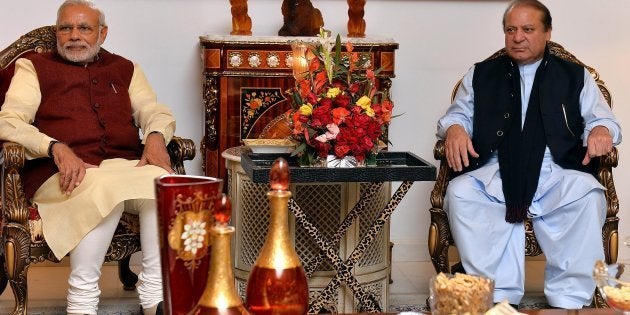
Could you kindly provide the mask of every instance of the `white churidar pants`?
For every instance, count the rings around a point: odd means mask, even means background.
[[[577,309],[590,304],[595,288],[592,272],[595,261],[604,258],[603,245],[601,234],[606,215],[605,189],[592,175],[577,171],[563,169],[554,163],[549,155],[545,155],[537,190],[529,210],[537,240],[546,257],[544,293],[550,306],[571,309]],[[466,273],[485,276],[495,280],[494,302],[507,300],[512,304],[519,304],[524,294],[525,238],[524,223],[513,224],[505,222],[505,203],[497,160],[495,158],[481,168],[455,178],[448,185],[444,207],[448,214],[451,231]]]
[[[140,224],[143,270],[139,276],[140,283],[138,291],[142,308],[150,308],[162,300],[162,294],[157,216],[155,196],[155,178],[167,173],[164,169],[150,164],[137,168],[138,160],[112,159],[103,161],[98,168],[88,168],[81,184],[69,195],[65,195],[60,189],[58,174],[51,176],[35,193],[33,200],[38,206],[39,213],[42,219],[43,233],[48,245],[59,260],[71,252],[71,274],[69,280],[68,313],[96,314],[99,293],[98,282],[104,257],[123,211],[138,212]]]
[[[156,201],[149,199],[140,199],[136,200],[128,200],[116,206],[108,216],[83,238],[70,254],[71,273],[68,280],[69,286],[67,300],[67,313],[97,314],[100,292],[98,283],[101,275],[101,268],[108,248],[123,211],[139,214],[140,228],[140,236],[142,251],[142,270],[139,275],[140,284],[137,289],[139,295],[141,307],[145,309],[155,305],[163,299],[160,260],[160,251],[158,237],[158,227],[156,205]]]

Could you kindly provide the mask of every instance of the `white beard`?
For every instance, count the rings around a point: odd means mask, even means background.
[[[68,41],[62,46],[57,42],[57,50],[59,55],[65,59],[73,62],[80,63],[85,63],[93,61],[95,56],[97,55],[100,49],[100,45],[98,44],[91,46],[87,43],[81,40],[79,41]],[[77,45],[85,49],[83,49],[78,51],[70,50],[72,46],[76,47]],[[100,42],[100,35],[97,41]]]

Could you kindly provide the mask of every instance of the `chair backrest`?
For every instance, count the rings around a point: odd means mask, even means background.
[[[600,80],[599,73],[595,69],[587,65],[582,62],[558,43],[549,40],[548,45],[551,54],[566,60],[576,63],[585,67],[591,74],[595,80],[599,88],[607,102],[610,107],[612,107],[612,100],[611,95],[608,89],[605,85],[604,81]],[[506,54],[505,48],[502,48],[486,59],[486,60],[490,60],[502,56]],[[453,101],[455,97],[456,93],[458,89],[461,84],[461,78],[456,84],[452,92],[451,97],[451,101]]]
[[[24,35],[0,52],[0,104],[4,103],[5,94],[8,89],[11,79],[14,73],[15,61],[20,58],[28,56],[29,54],[47,52],[56,50],[56,35],[55,26],[44,26],[31,31]]]

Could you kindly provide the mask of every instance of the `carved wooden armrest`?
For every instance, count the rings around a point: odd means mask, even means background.
[[[446,159],[445,154],[445,145],[444,140],[438,140],[435,145],[434,148],[433,152],[434,156],[435,159],[438,160],[442,161]]]
[[[451,177],[451,170],[448,166],[448,164],[446,161],[445,151],[444,140],[438,140],[435,145],[433,150],[434,156],[436,160],[440,161],[440,163],[436,180],[434,187],[431,193],[431,197],[430,199],[433,209],[443,211],[444,198],[449,181]]]
[[[607,155],[600,157],[600,168],[612,168],[617,167],[618,163],[618,151],[616,147],[613,147],[612,151],[607,154]]]
[[[24,166],[25,160],[26,160],[24,148],[22,145],[12,142],[2,142],[2,150],[0,159],[0,164],[2,165],[2,169],[7,171],[14,172],[20,172]]]
[[[612,151],[606,155],[599,158],[600,163],[598,171],[598,178],[600,182],[606,189],[605,191],[607,204],[607,218],[611,218],[618,220],[616,217],[619,210],[619,201],[616,192],[616,190],[613,179],[612,169],[618,165],[618,151],[616,147],[613,147]]]
[[[172,167],[174,171],[178,174],[185,174],[185,171],[183,162],[186,160],[191,160],[195,157],[196,151],[195,145],[192,140],[178,137],[173,137],[169,143],[167,147],[171,161]]]
[[[2,194],[2,221],[6,224],[18,223],[20,225],[25,226],[29,216],[26,200],[23,190],[21,180],[21,173],[25,160],[25,154],[24,147],[16,143],[10,142],[4,142],[0,154],[0,161],[2,176],[1,180]]]

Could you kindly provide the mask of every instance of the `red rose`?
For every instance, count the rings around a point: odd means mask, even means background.
[[[322,128],[333,121],[331,113],[332,105],[332,101],[329,99],[322,99],[321,104],[313,109],[311,121],[311,125],[315,128]]]
[[[329,98],[322,98],[319,103],[319,106],[317,107],[326,107],[329,112],[332,108],[333,104],[333,100]]]
[[[368,124],[366,132],[371,139],[376,139],[381,136],[382,132],[382,127],[378,122],[374,121],[373,121],[369,124]]]
[[[348,89],[351,92],[349,93],[355,94],[359,92],[360,90],[360,85],[357,83],[355,82],[351,84]]]
[[[375,117],[378,117],[382,115],[382,106],[378,103],[373,103],[372,102],[371,107],[375,114]]]
[[[362,128],[367,128],[369,124],[373,121],[370,117],[365,114],[360,114],[352,116],[355,119],[353,119],[355,126]]]
[[[334,148],[334,152],[336,157],[341,158],[345,157],[350,151],[350,147],[346,145],[336,145]]]
[[[373,148],[374,144],[374,143],[370,137],[366,136],[362,138],[361,137],[361,141],[359,144],[362,150],[366,152],[371,150]]]
[[[362,109],[361,107],[357,106],[352,106],[351,111],[353,114],[358,115],[361,113]]]
[[[311,103],[309,104],[314,105],[317,103],[317,95],[311,92],[304,95],[306,95],[303,100],[307,103]]]
[[[349,95],[343,94],[338,94],[333,101],[334,106],[339,107],[347,108],[351,101],[351,99]]]
[[[319,157],[326,158],[329,153],[331,149],[331,144],[328,142],[312,141],[312,145],[316,151]]]

